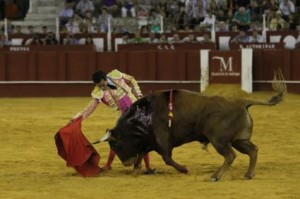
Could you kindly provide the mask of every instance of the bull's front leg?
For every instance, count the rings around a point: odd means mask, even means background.
[[[170,154],[171,154],[171,152],[169,153],[164,152],[162,153],[161,154],[161,155],[164,161],[167,165],[169,165],[173,167],[177,170],[182,173],[186,173],[184,174],[188,173],[188,171],[186,167],[179,164],[175,162],[172,158]]]
[[[143,157],[143,155],[139,155],[135,163],[134,162],[133,174],[136,175],[141,174],[141,164]]]
[[[172,139],[170,135],[170,130],[168,126],[164,126],[163,124],[161,125],[156,125],[160,127],[156,129],[154,129],[154,132],[159,132],[156,137],[156,152],[158,152],[162,157],[165,163],[173,167],[178,171],[182,173],[188,173],[188,171],[186,167],[175,162],[172,158],[172,151],[174,144],[172,143]],[[158,120],[159,120],[159,118],[155,118]]]

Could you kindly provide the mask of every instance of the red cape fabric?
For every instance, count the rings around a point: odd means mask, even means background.
[[[80,118],[62,128],[56,133],[55,137],[55,141],[59,156],[60,156],[65,160],[68,167],[72,167],[80,174],[85,177],[91,177],[96,175],[102,170],[98,165],[100,158],[100,156],[93,146],[90,143],[83,134],[81,130],[81,123],[82,119]]]

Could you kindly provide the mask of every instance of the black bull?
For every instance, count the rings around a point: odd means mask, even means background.
[[[139,168],[141,163],[142,157],[147,153],[154,150],[161,155],[166,164],[172,166],[179,171],[183,173],[189,172],[185,167],[175,162],[172,158],[172,149],[186,143],[197,141],[205,145],[211,143],[218,153],[222,155],[225,159],[223,164],[211,177],[211,181],[215,181],[219,180],[224,172],[230,167],[236,156],[233,148],[242,153],[247,154],[250,158],[249,168],[245,175],[245,179],[251,179],[254,175],[254,169],[256,164],[258,149],[250,140],[252,134],[253,124],[248,108],[253,105],[274,105],[280,102],[283,97],[283,87],[275,90],[279,93],[266,102],[250,100],[240,98],[236,99],[229,99],[218,96],[206,96],[199,93],[183,90],[173,90],[173,115],[171,128],[168,124],[170,91],[158,91],[135,102],[119,120],[114,128],[107,132],[106,136],[98,141],[109,141],[110,146],[116,153],[125,166],[135,165],[135,168]]]

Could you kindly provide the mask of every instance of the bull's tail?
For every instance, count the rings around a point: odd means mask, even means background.
[[[280,69],[276,72],[274,72],[274,78],[272,84],[272,86],[273,90],[278,94],[274,96],[266,102],[259,101],[249,100],[246,101],[245,106],[247,108],[253,105],[268,105],[270,106],[275,105],[282,101],[287,91],[286,87],[286,83],[284,81],[283,75]]]

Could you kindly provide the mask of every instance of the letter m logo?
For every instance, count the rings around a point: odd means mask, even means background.
[[[220,66],[219,72],[220,70],[220,72],[227,71],[231,72],[233,71],[233,67],[232,63],[233,57],[229,57],[226,64],[224,57],[215,56],[213,57],[212,58],[212,59],[216,59],[219,60]]]

